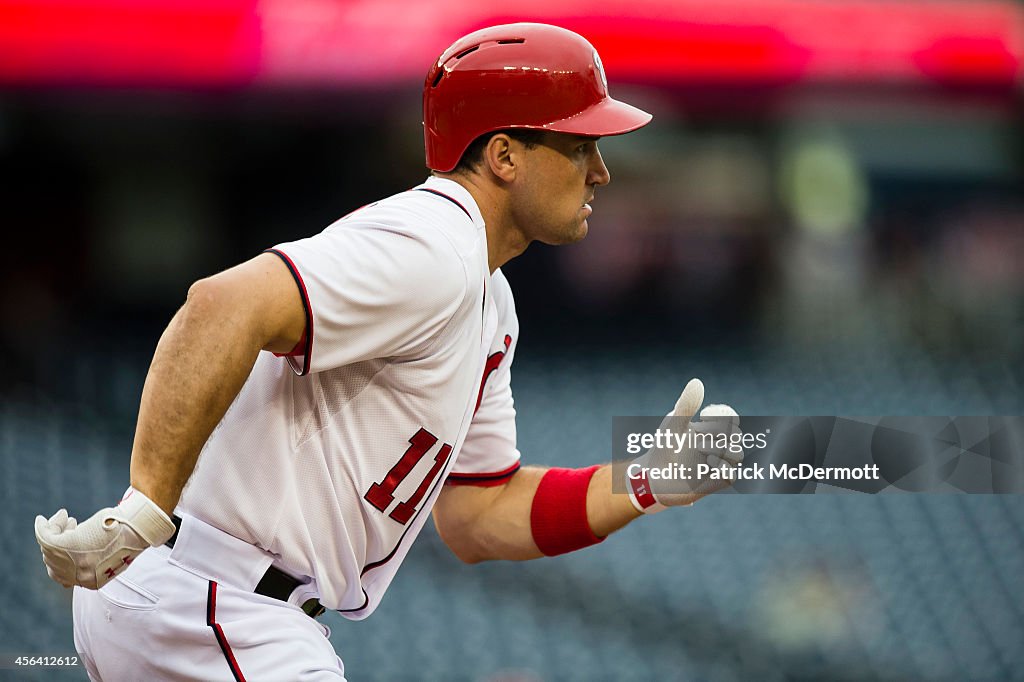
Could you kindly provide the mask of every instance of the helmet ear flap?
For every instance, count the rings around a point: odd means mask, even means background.
[[[468,146],[480,135],[502,129],[539,129],[593,136],[615,135],[635,130],[651,120],[650,114],[615,100],[609,96],[603,66],[593,46],[581,36],[569,30],[544,24],[521,23],[490,27],[464,36],[443,52],[427,73],[423,93],[423,122],[427,166],[435,171],[448,172],[456,166]]]

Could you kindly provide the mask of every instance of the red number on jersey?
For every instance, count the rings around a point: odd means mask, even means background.
[[[394,500],[395,490],[424,456],[437,442],[437,438],[421,427],[409,440],[410,446],[381,482],[372,485],[363,497],[379,511],[385,512]],[[411,519],[424,495],[447,461],[452,451],[452,445],[443,444],[435,458],[434,464],[410,498],[398,504],[394,510],[389,517],[404,525]]]

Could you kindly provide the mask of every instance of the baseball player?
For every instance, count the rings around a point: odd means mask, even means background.
[[[642,514],[692,502],[713,487],[673,492],[640,474],[628,480],[629,494],[613,494],[611,465],[577,469],[520,467],[510,377],[519,331],[511,290],[499,267],[537,241],[564,245],[585,237],[595,191],[610,181],[596,138],[636,130],[652,115],[610,97],[598,52],[580,35],[558,27],[526,23],[491,27],[463,37],[442,53],[427,73],[423,96],[426,162],[433,173],[422,185],[356,210],[314,236],[274,247],[243,264],[195,283],[159,341],[145,382],[130,467],[130,486],[121,502],[77,524],[63,509],[49,519],[37,516],[35,530],[50,577],[66,586],[74,585],[74,637],[92,679],[344,680],[344,668],[317,617],[327,608],[358,621],[372,614],[431,512],[443,541],[465,562],[557,555],[594,544]],[[703,385],[695,379],[686,386],[672,414],[690,421],[703,401]],[[650,451],[639,459],[648,465],[721,456],[722,451]],[[697,419],[687,429],[735,429],[739,422],[730,408],[718,406],[701,414],[725,414],[725,421]]]

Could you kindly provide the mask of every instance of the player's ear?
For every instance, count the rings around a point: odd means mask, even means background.
[[[496,176],[507,183],[515,179],[520,145],[516,144],[507,134],[497,133],[490,138],[483,151],[483,164]]]

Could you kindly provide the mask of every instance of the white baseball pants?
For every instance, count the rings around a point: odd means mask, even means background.
[[[119,576],[98,591],[75,587],[73,601],[74,639],[92,681],[187,680],[238,682],[344,681],[344,666],[328,639],[330,631],[295,605],[252,592],[273,559],[268,553],[187,516],[173,548],[163,547],[147,549]],[[301,604],[309,595],[293,593],[292,601]]]

